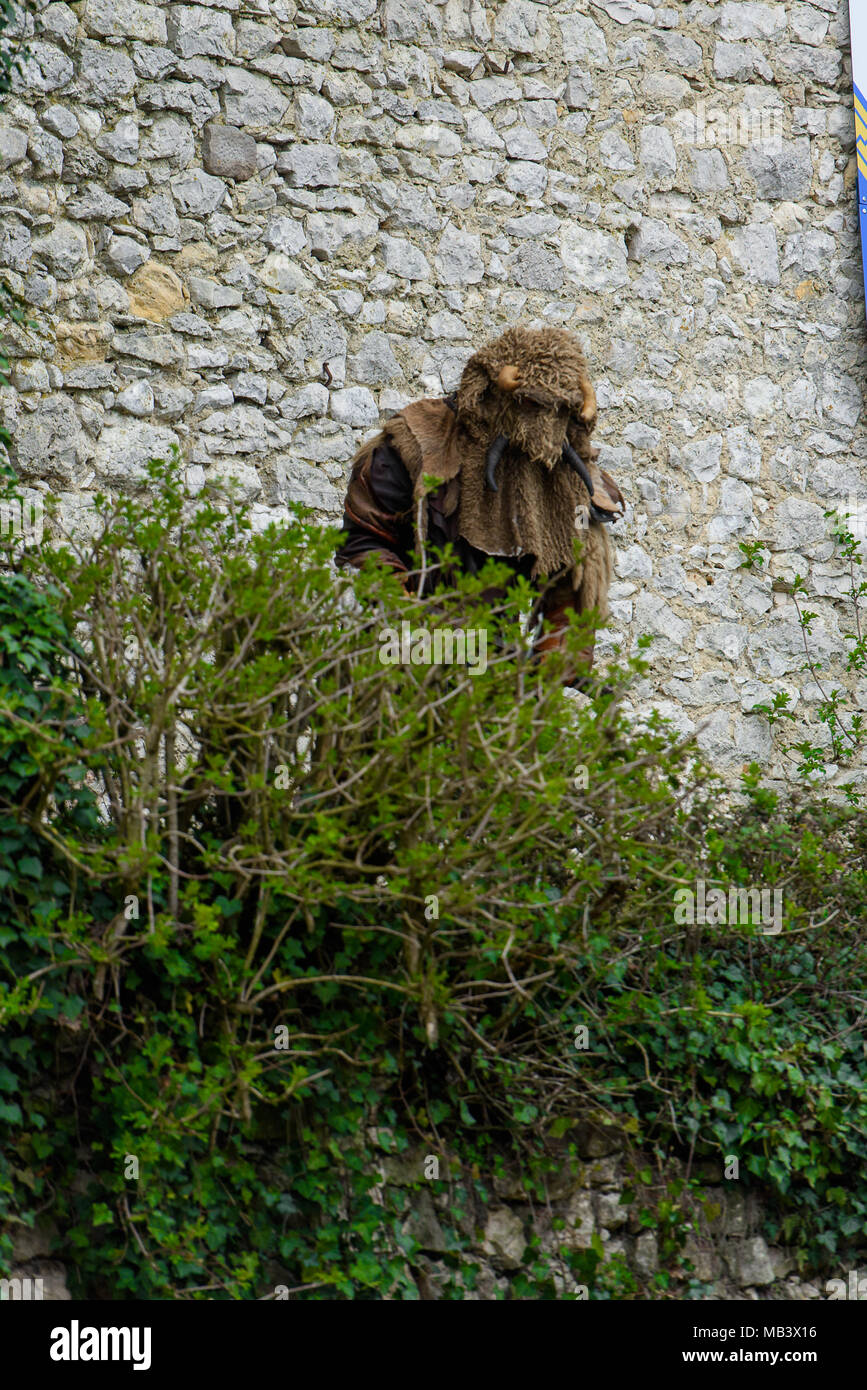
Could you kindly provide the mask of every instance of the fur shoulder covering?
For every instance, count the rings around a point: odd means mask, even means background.
[[[412,482],[415,497],[423,471],[424,458],[419,442],[406,417],[415,407],[411,406],[388,419],[378,433],[371,439],[364,442],[353,457],[350,469],[350,483],[358,478],[379,447],[386,445],[395,450],[406,468]]]
[[[435,476],[445,483],[457,476],[461,468],[461,459],[457,447],[457,433],[454,414],[442,399],[425,398],[406,407],[386,423],[383,432],[399,453],[412,479],[416,500],[425,493],[424,476]]]
[[[592,522],[582,536],[584,547],[580,569],[580,580],[575,586],[577,590],[576,608],[581,612],[596,608],[603,620],[609,617],[608,591],[613,577],[613,547],[606,525]]]

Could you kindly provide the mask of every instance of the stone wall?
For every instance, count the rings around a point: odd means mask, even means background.
[[[53,0],[39,14],[25,78],[0,110],[0,265],[37,314],[41,328],[5,331],[14,368],[0,405],[26,483],[59,496],[68,522],[85,523],[88,494],[135,485],[147,458],[180,444],[196,488],[233,473],[263,522],[297,498],[336,518],[351,454],[383,415],[418,395],[452,389],[472,346],[515,321],[565,324],[583,336],[599,394],[602,455],[630,500],[620,534],[611,628],[602,649],[653,632],[652,675],[638,690],[636,709],[656,703],[732,773],[756,757],[776,776],[782,764],[754,704],[782,683],[806,726],[815,722],[818,692],[808,676],[788,580],[811,571],[816,650],[838,663],[850,623],[824,508],[857,505],[861,477],[864,314],[859,253],[846,3],[641,3],[637,0],[381,0],[210,0],[197,4]],[[759,577],[739,568],[739,540],[761,539],[771,562]],[[867,709],[867,681],[855,697]]]
[[[579,1284],[562,1257],[571,1252],[589,1249],[594,1238],[601,1242],[602,1266],[596,1271],[600,1284],[614,1300],[629,1297],[740,1301],[806,1301],[830,1297],[829,1278],[839,1278],[853,1294],[865,1272],[840,1270],[812,1279],[798,1275],[793,1251],[767,1243],[763,1231],[767,1211],[758,1192],[735,1180],[725,1181],[722,1167],[715,1163],[696,1164],[691,1173],[704,1184],[690,1199],[674,1193],[675,1201],[689,1208],[680,1227],[681,1253],[673,1258],[661,1251],[659,1226],[649,1227],[640,1220],[642,1211],[653,1213],[660,1199],[673,1194],[672,1184],[686,1176],[684,1164],[669,1159],[659,1182],[645,1187],[637,1176],[653,1166],[625,1148],[617,1131],[584,1120],[565,1136],[562,1145],[574,1145],[582,1161],[574,1172],[565,1158],[560,1174],[548,1179],[548,1201],[531,1201],[517,1168],[491,1179],[489,1204],[469,1216],[463,1233],[473,1239],[473,1257],[480,1267],[476,1289],[466,1297],[487,1300],[515,1297],[515,1277],[528,1269],[528,1245],[552,1273],[558,1298],[598,1298],[601,1289]],[[439,1217],[448,1222],[455,1203],[443,1168],[442,1178],[413,1193],[405,1226],[425,1251],[419,1283],[421,1298],[437,1299],[450,1272],[441,1257],[448,1247]],[[427,1157],[420,1152],[382,1159],[383,1181],[396,1185],[417,1183]],[[654,1277],[665,1268],[671,1281],[664,1291]]]
[[[646,1186],[639,1178],[653,1163],[628,1149],[618,1131],[585,1118],[554,1144],[563,1151],[561,1170],[547,1177],[548,1200],[532,1200],[515,1165],[503,1165],[501,1173],[485,1181],[490,1199],[465,1212],[458,1224],[469,1245],[463,1260],[477,1266],[475,1288],[465,1290],[467,1301],[519,1298],[519,1275],[530,1273],[532,1260],[551,1271],[558,1299],[599,1298],[601,1289],[616,1300],[629,1297],[740,1301],[803,1301],[854,1296],[863,1280],[862,1299],[867,1296],[867,1251],[855,1270],[833,1268],[813,1279],[798,1274],[793,1251],[768,1243],[763,1233],[766,1210],[759,1193],[736,1180],[726,1181],[721,1165],[711,1162],[695,1164],[691,1174],[703,1182],[678,1227],[685,1241],[674,1259],[660,1249],[660,1231],[641,1222],[641,1211],[654,1212],[660,1199],[672,1195],[684,1206],[686,1198],[673,1192],[672,1184],[686,1177],[684,1164],[670,1158],[660,1179]],[[386,1186],[404,1213],[403,1230],[419,1244],[415,1278],[422,1300],[437,1300],[454,1274],[454,1262],[443,1259],[450,1245],[443,1228],[453,1224],[460,1167],[446,1156],[438,1157],[437,1176],[418,1185],[433,1156],[421,1150],[382,1154],[374,1197],[383,1198]],[[10,1279],[41,1281],[44,1302],[70,1299],[58,1232],[50,1222],[31,1230],[13,1230],[14,1252]],[[569,1253],[589,1250],[595,1237],[601,1243],[602,1257],[598,1288],[580,1284],[566,1263]],[[282,1298],[296,1280],[276,1263],[269,1272],[273,1287],[260,1290],[259,1298]],[[671,1280],[665,1289],[654,1278],[664,1268]],[[391,1147],[387,1131],[378,1130],[374,1141]],[[839,1279],[847,1292],[834,1292],[828,1280]],[[566,1159],[566,1148],[575,1146],[578,1163]]]

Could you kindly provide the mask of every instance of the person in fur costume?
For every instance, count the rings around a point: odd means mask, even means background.
[[[379,434],[360,449],[353,462],[344,508],[344,538],[335,557],[337,564],[360,566],[371,550],[400,575],[409,591],[419,592],[419,572],[411,573],[411,556],[451,544],[457,566],[474,574],[493,556],[533,583],[538,596],[534,615],[539,629],[534,649],[539,658],[561,645],[569,609],[608,616],[607,596],[612,574],[612,549],[605,525],[624,513],[624,499],[612,477],[598,467],[591,435],[596,423],[596,400],[580,342],[565,329],[513,327],[475,353],[466,364],[457,392],[443,398],[427,398],[411,404],[388,420]],[[568,672],[565,683],[580,686],[594,659],[592,642],[581,654],[580,670]],[[443,577],[435,566],[424,573],[424,592]],[[573,543],[577,535],[584,548],[577,564]],[[435,491],[429,492],[424,477],[440,479]]]

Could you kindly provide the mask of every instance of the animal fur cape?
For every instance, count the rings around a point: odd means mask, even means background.
[[[435,476],[444,486],[437,508],[446,518],[458,511],[458,532],[474,547],[493,556],[533,555],[532,578],[570,577],[581,609],[597,608],[604,618],[608,615],[607,593],[612,577],[612,550],[605,526],[596,522],[580,527],[575,521],[591,501],[582,479],[561,459],[564,434],[586,465],[595,490],[622,504],[622,497],[612,478],[597,467],[589,436],[596,420],[582,421],[580,412],[589,388],[586,363],[577,340],[565,330],[513,328],[472,356],[463,372],[454,410],[442,399],[426,398],[402,409],[356,457],[357,467],[382,443],[389,443],[401,456],[413,483],[415,542],[420,553],[427,538],[428,508],[422,501],[429,489],[424,480]],[[499,433],[511,440],[497,470],[498,492],[493,492],[485,485],[486,450]],[[504,367],[518,368],[521,385],[506,391],[497,386]],[[581,558],[576,561],[575,540],[580,542]]]

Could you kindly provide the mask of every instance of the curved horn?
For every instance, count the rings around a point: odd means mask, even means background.
[[[495,479],[495,471],[509,443],[507,435],[499,435],[493,441],[489,447],[487,454],[485,478],[488,488],[494,492],[499,492]]]
[[[617,518],[620,514],[618,507],[600,494],[595,493],[592,481],[588,469],[583,461],[567,440],[563,445],[562,455],[564,460],[571,469],[578,474],[587,489],[590,500],[590,514],[593,519],[600,522],[609,522]]]
[[[571,469],[579,475],[586,487],[592,500],[593,492],[593,487],[589,472],[580,457],[567,440],[563,444],[562,454],[565,461]]]
[[[517,366],[513,364],[506,364],[500,371],[497,378],[497,385],[503,390],[510,393],[516,390],[519,384],[519,370]]]

